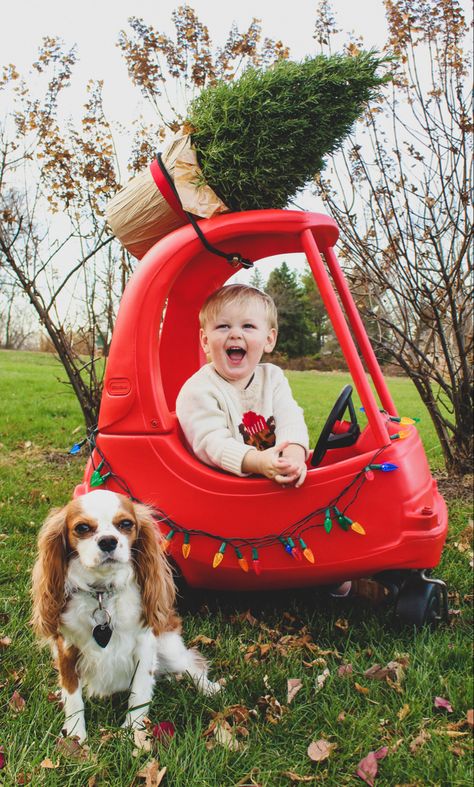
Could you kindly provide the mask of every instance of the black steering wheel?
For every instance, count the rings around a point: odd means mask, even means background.
[[[360,434],[360,430],[352,400],[352,393],[353,389],[351,385],[346,385],[342,390],[337,399],[326,421],[316,444],[311,460],[311,464],[314,468],[320,464],[328,449],[343,447],[353,445],[357,440]],[[341,420],[348,406],[351,423],[347,431],[341,433],[333,434],[332,431],[337,421]]]

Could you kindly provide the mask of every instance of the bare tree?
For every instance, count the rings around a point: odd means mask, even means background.
[[[62,95],[69,85],[76,56],[74,50],[67,51],[57,39],[46,38],[26,82],[12,66],[5,68],[0,83],[2,94],[10,110],[0,131],[0,265],[3,279],[12,292],[26,295],[64,368],[81,406],[86,423],[90,427],[96,423],[104,365],[98,358],[95,339],[101,330],[106,350],[110,335],[110,315],[116,307],[120,269],[102,218],[104,199],[118,188],[110,130],[102,110],[101,83],[90,83],[87,100],[78,130],[71,120],[62,118],[59,107]]]
[[[113,328],[117,306],[131,269],[131,260],[107,231],[103,218],[105,202],[119,187],[119,169],[110,125],[102,109],[102,83],[91,80],[82,118],[75,123],[61,112],[61,100],[70,85],[77,55],[75,48],[68,50],[60,40],[50,37],[44,39],[30,73],[24,79],[11,64],[0,73],[0,102],[3,96],[9,110],[0,131],[0,269],[9,286],[27,297],[58,356],[79,401],[88,427],[93,427],[97,420],[105,364],[96,349],[99,342],[106,356]],[[244,34],[233,26],[223,47],[214,47],[208,31],[189,6],[181,6],[172,14],[176,33],[174,41],[140,19],[130,19],[131,33],[121,32],[119,40],[132,81],[139,87],[154,112],[153,124],[138,117],[129,134],[131,152],[127,171],[132,174],[149,164],[167,133],[179,130],[187,100],[204,85],[219,78],[231,79],[246,62],[265,63],[289,55],[282,43],[261,38],[261,27],[255,19]]]
[[[472,215],[469,202],[472,183],[472,133],[469,68],[463,49],[467,28],[458,0],[384,0],[390,34],[387,49],[395,54],[391,97],[367,110],[364,130],[345,147],[343,154],[334,159],[326,175],[317,179],[318,191],[342,230],[341,254],[355,294],[364,315],[380,325],[379,350],[396,362],[413,381],[434,422],[449,472],[460,474],[472,471],[473,319],[472,304]],[[357,44],[352,42],[348,51],[357,51]]]

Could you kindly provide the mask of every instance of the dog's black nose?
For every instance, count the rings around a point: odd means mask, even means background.
[[[108,553],[113,551],[116,548],[118,541],[116,537],[110,536],[112,537],[103,537],[98,541],[98,545],[101,550]]]

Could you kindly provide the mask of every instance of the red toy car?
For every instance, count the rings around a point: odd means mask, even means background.
[[[154,506],[167,551],[190,587],[251,590],[331,584],[359,577],[373,577],[393,589],[399,618],[416,626],[439,619],[446,610],[446,588],[442,581],[429,578],[425,572],[438,564],[447,531],[447,509],[430,471],[414,421],[400,419],[333,250],[339,232],[334,220],[320,214],[295,211],[267,210],[231,214],[200,222],[208,243],[232,255],[234,249],[253,262],[277,254],[305,252],[364,409],[367,423],[360,429],[351,399],[352,386],[346,386],[329,415],[313,455],[313,464],[301,489],[285,489],[264,478],[239,478],[202,465],[187,449],[174,412],[176,396],[184,381],[206,361],[200,348],[198,314],[204,299],[236,271],[206,248],[191,226],[180,228],[157,243],[141,260],[124,293],[108,360],[98,427],[83,483],[76,488],[76,496],[102,485]],[[362,363],[371,377],[378,403]],[[342,420],[347,408],[351,421]]]

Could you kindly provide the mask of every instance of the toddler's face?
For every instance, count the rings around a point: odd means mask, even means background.
[[[269,326],[263,304],[251,301],[243,307],[235,302],[222,307],[215,317],[210,319],[200,333],[201,344],[204,351],[209,354],[219,375],[237,387],[244,388],[250,379],[264,352],[271,352],[275,346],[277,331]]]

